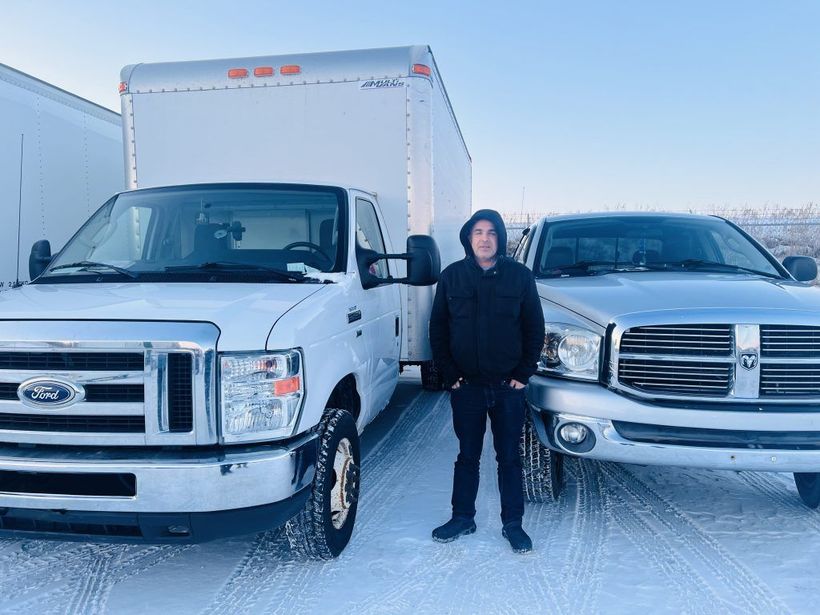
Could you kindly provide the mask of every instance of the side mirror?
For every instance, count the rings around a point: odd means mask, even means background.
[[[370,272],[370,267],[385,256],[373,250],[367,249],[357,245],[356,247],[355,254],[361,282],[364,289],[374,288],[382,284],[390,283],[393,280],[384,280],[375,275]]]
[[[403,283],[415,286],[422,286],[431,285],[437,282],[440,272],[440,256],[436,242],[432,237],[424,235],[412,235],[407,237],[406,254],[381,254],[372,250],[356,245],[356,259],[363,289],[373,288],[384,284]],[[381,278],[371,273],[370,266],[382,259],[398,259],[407,261],[407,278]]]
[[[796,280],[802,282],[810,282],[817,278],[818,272],[817,262],[813,258],[804,256],[790,256],[783,259],[783,265]]]
[[[436,242],[432,237],[425,235],[412,235],[407,238],[407,253],[409,257],[407,264],[407,276],[406,283],[413,286],[425,286],[435,284],[438,280],[441,268],[440,255]]]
[[[34,243],[32,247],[29,259],[29,270],[30,280],[33,280],[41,274],[48,266],[52,259],[50,242],[47,240],[39,240]]]

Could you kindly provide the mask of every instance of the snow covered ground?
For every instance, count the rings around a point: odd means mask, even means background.
[[[363,495],[352,543],[337,560],[324,563],[298,561],[279,532],[188,546],[117,545],[10,539],[0,541],[0,613],[413,613],[567,613],[626,612],[747,613],[816,612],[820,596],[820,512],[808,510],[800,503],[790,475],[721,472],[570,461],[563,499],[554,504],[528,505],[525,523],[535,542],[533,554],[513,555],[500,533],[499,507],[491,442],[486,442],[477,515],[478,532],[446,545],[431,542],[430,530],[448,517],[451,474],[456,451],[447,395],[423,392],[414,374],[404,378],[391,405],[364,434]]]

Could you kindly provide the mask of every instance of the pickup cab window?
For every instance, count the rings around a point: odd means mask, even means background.
[[[75,283],[113,276],[134,280],[191,281],[242,281],[264,279],[268,281],[293,281],[312,272],[338,272],[343,266],[343,206],[344,192],[338,189],[287,185],[226,184],[150,189],[123,193],[112,199],[93,215],[50,264],[40,281],[53,282],[68,278]]]
[[[541,277],[566,277],[603,274],[619,271],[711,271],[744,274],[755,274],[779,278],[785,276],[778,264],[741,231],[729,223],[718,218],[697,219],[660,215],[637,215],[611,218],[574,218],[549,222],[542,233],[535,265],[535,274]]]

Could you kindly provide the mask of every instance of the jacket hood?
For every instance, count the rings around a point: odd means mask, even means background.
[[[467,222],[462,227],[459,236],[467,257],[472,257],[474,254],[469,239],[470,232],[477,221],[482,220],[486,220],[490,222],[494,225],[498,238],[498,247],[497,256],[506,256],[507,248],[507,234],[505,225],[501,216],[497,211],[489,209],[483,209],[475,212]]]

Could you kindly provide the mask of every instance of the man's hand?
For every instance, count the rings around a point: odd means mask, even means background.
[[[517,390],[523,389],[526,385],[514,379],[511,379],[509,385],[513,388]]]
[[[462,383],[462,378],[460,378],[451,386],[451,390],[453,391],[459,389]]]

